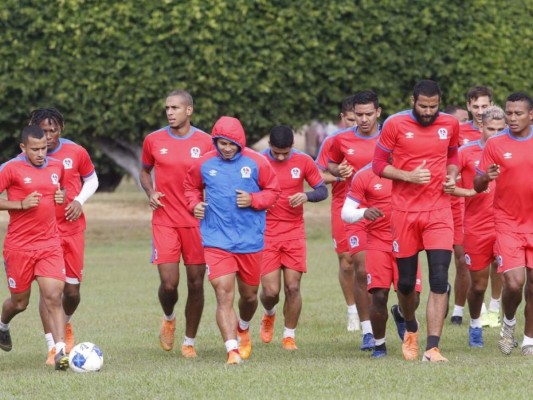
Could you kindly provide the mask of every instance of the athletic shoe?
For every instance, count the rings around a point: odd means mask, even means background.
[[[252,344],[250,336],[249,329],[248,329],[244,331],[242,331],[238,330],[238,335],[239,349],[240,357],[243,359],[247,359],[250,357],[252,350]]]
[[[65,354],[64,350],[62,350],[54,356],[55,366],[55,370],[67,370],[69,367],[69,359],[68,355]]]
[[[447,295],[447,302],[446,306],[445,319],[447,318],[449,311],[449,305],[450,301],[451,293],[452,288],[450,284],[448,282],[447,287],[446,293]]]
[[[500,326],[501,324],[500,319],[500,315],[499,311],[493,311],[489,310],[487,314],[488,316],[488,326],[492,328],[495,328]]]
[[[172,351],[174,344],[174,335],[176,327],[176,321],[175,317],[172,321],[167,321],[164,317],[161,325],[159,337],[161,346],[164,351]]]
[[[271,316],[269,316],[265,314],[263,314],[262,319],[260,330],[260,336],[261,340],[265,343],[269,343],[273,340],[274,330],[275,314]]]
[[[52,347],[48,353],[47,359],[46,361],[46,365],[54,366],[55,364],[55,356],[56,352],[55,347]]]
[[[65,327],[65,343],[66,345],[65,350],[66,354],[69,354],[72,349],[75,345],[75,337],[71,323],[67,323]]]
[[[422,361],[427,362],[448,362],[448,359],[447,359],[441,355],[439,349],[436,347],[433,348],[428,350],[424,352]]]
[[[370,351],[374,349],[375,347],[375,342],[374,337],[372,333],[368,333],[363,335],[363,338],[361,347],[361,351]]]
[[[478,328],[469,327],[469,346],[472,347],[481,348],[484,346],[483,337],[483,332],[482,328]]]
[[[237,365],[242,363],[242,359],[240,356],[238,351],[237,350],[233,350],[227,353],[227,358],[226,365]]]
[[[195,348],[193,345],[187,345],[183,344],[181,347],[181,352],[183,357],[188,358],[196,358],[197,356]]]
[[[402,344],[402,352],[405,360],[411,360],[409,361],[418,360],[419,355],[418,340],[418,332],[410,332],[406,331],[404,336],[404,340]]]
[[[298,348],[295,342],[295,339],[291,337],[284,337],[282,340],[282,345],[283,349],[291,351],[292,350],[297,350]]]
[[[12,343],[9,329],[5,331],[1,330],[0,331],[0,348],[5,351],[7,352],[11,351],[12,347]]]
[[[347,327],[347,331],[349,332],[353,332],[358,331],[361,329],[359,316],[356,312],[355,314],[348,314]]]
[[[481,323],[482,327],[489,327],[490,325],[488,312],[487,311],[483,312],[483,310],[480,315]]]
[[[523,345],[521,349],[522,355],[527,356],[533,356],[533,345]]]
[[[515,326],[517,325],[510,326],[504,323],[503,322],[500,333],[500,338],[498,342],[498,346],[501,352],[506,355],[511,355],[512,350],[515,346],[514,334]]]
[[[403,342],[404,337],[406,329],[405,319],[401,316],[399,309],[399,306],[395,304],[395,305],[392,306],[390,310],[394,320],[400,340]]]
[[[463,320],[462,316],[453,316],[452,315],[451,320],[452,325],[462,325],[462,320]]]
[[[375,347],[373,351],[372,350],[371,358],[382,358],[387,356],[387,350],[385,346],[383,345],[384,346],[379,346],[380,348]]]

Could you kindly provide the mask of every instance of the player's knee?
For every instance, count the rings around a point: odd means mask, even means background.
[[[409,279],[411,278],[407,276],[405,277],[399,277],[397,286],[400,293],[404,295],[408,295],[414,291],[416,283],[416,277],[415,280]]]
[[[380,308],[386,307],[387,306],[389,290],[387,289],[380,288],[376,288],[371,291],[372,299],[372,303],[375,307]]]
[[[429,282],[431,292],[438,294],[443,294],[447,292],[448,282],[448,268],[442,267],[443,266],[435,268],[430,269]]]
[[[299,296],[300,294],[300,287],[299,282],[295,282],[291,283],[286,283],[285,286],[285,296],[289,298],[294,298]]]

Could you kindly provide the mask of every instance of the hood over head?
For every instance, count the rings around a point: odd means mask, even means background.
[[[235,118],[227,116],[221,116],[217,121],[213,127],[212,132],[212,137],[216,147],[216,141],[219,137],[230,141],[238,145],[241,151],[245,148],[246,144],[246,139],[244,130],[239,120]]]

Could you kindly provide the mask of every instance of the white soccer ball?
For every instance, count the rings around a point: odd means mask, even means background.
[[[76,372],[95,372],[100,370],[103,365],[103,354],[99,347],[92,343],[88,342],[84,342],[76,345],[71,351],[69,355],[69,363],[70,369]]]

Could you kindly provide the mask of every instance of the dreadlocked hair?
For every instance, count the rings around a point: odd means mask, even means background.
[[[41,122],[49,120],[54,123],[58,126],[61,131],[64,127],[64,119],[61,113],[57,109],[53,108],[40,108],[33,110],[31,114],[29,125],[40,125]]]

